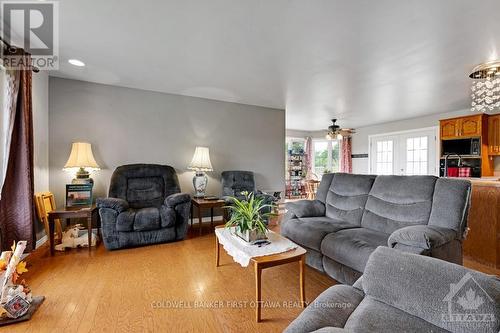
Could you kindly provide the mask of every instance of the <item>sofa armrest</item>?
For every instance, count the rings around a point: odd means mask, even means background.
[[[165,199],[164,204],[165,206],[170,207],[174,207],[180,204],[187,203],[191,201],[191,197],[189,194],[185,193],[177,193],[169,196]]]
[[[115,198],[110,197],[106,198],[97,198],[96,203],[97,207],[100,208],[109,208],[114,210],[119,213],[123,212],[129,209],[129,205],[127,201],[119,198]]]
[[[454,230],[440,227],[424,225],[416,225],[414,226],[404,227],[393,232],[388,239],[388,246],[392,248],[401,247],[405,247],[418,248],[428,250],[441,246],[457,238],[457,234]]]
[[[317,217],[325,215],[325,209],[326,209],[324,204],[318,200],[299,200],[301,201],[291,202],[286,204],[286,209],[295,216],[299,218],[306,217]]]
[[[272,204],[276,202],[277,200],[278,199],[274,196],[270,194],[258,190],[255,195],[257,198],[261,198],[264,199],[264,203],[268,204]]]

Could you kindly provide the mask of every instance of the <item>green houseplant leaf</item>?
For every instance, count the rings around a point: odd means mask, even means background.
[[[270,204],[264,204],[264,198],[255,197],[254,193],[242,192],[244,199],[239,199],[235,197],[229,197],[231,205],[223,207],[230,210],[230,218],[225,225],[226,228],[236,227],[237,231],[241,233],[257,231],[265,235],[268,228],[265,222],[269,217],[276,216],[276,214],[267,211],[273,211],[274,205]]]

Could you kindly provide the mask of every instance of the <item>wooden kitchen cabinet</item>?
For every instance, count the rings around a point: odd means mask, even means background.
[[[495,154],[500,155],[500,143],[494,144],[492,148],[490,142],[492,135],[498,140],[499,134],[493,134],[489,133],[489,116],[486,114],[475,114],[477,115],[466,116],[440,120],[440,138],[443,142],[450,140],[464,139],[479,138],[481,146],[480,155],[474,158],[481,158],[481,177],[493,176],[494,170],[493,159],[491,155],[491,151],[496,152]],[[498,133],[498,123],[493,122],[497,127],[497,131],[493,131]]]
[[[496,114],[498,115],[493,115],[489,117],[488,122],[488,147],[489,155],[500,155],[500,114]]]
[[[475,137],[480,137],[483,133],[483,119],[486,119],[484,115],[475,115],[473,116],[469,116],[449,119],[441,120],[440,125],[441,139],[455,139]]]
[[[458,119],[460,120],[459,125],[459,133],[460,137],[476,137],[481,136],[482,132],[482,119],[483,115],[479,115],[475,116],[465,117]]]
[[[453,139],[458,137],[459,129],[459,121],[458,117],[453,119],[443,120],[440,121],[440,125],[441,139]]]

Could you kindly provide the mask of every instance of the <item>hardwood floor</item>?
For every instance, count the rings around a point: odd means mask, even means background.
[[[262,313],[263,322],[256,324],[254,307],[255,287],[253,266],[243,268],[232,261],[225,251],[221,251],[220,268],[215,267],[214,233],[209,231],[209,226],[205,226],[204,235],[199,237],[197,227],[190,231],[186,241],[109,252],[101,245],[89,254],[87,249],[72,250],[49,257],[48,247],[44,246],[28,257],[30,271],[24,275],[34,294],[47,296],[45,302],[30,321],[0,328],[0,333],[38,332],[280,332],[301,312],[299,294],[299,268],[297,263],[274,267],[263,271],[262,295],[264,301]],[[306,266],[306,299],[309,303],[324,290],[335,284],[334,280]],[[465,260],[465,266],[491,274],[498,275],[499,271]]]
[[[180,242],[109,252],[101,246],[90,253],[85,249],[67,251],[50,258],[47,247],[42,247],[38,253],[29,257],[30,271],[24,275],[34,294],[46,296],[46,300],[31,321],[1,328],[0,332],[212,332],[281,332],[301,311],[299,293],[299,268],[297,262],[264,270],[262,276],[262,294],[264,302],[262,312],[263,323],[256,323],[254,305],[255,289],[253,266],[243,268],[232,261],[225,251],[221,251],[220,268],[215,267],[214,233],[206,229],[203,237],[195,236],[197,229],[195,228],[188,239]],[[306,300],[310,302],[324,290],[336,282],[313,269],[306,267]]]

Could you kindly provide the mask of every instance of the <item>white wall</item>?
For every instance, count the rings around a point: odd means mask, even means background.
[[[352,140],[352,154],[369,154],[369,136],[379,134],[402,131],[408,130],[435,126],[439,126],[439,120],[449,118],[474,114],[467,110],[463,110],[459,111],[439,114],[393,122],[365,127],[357,128]],[[364,174],[369,172],[369,162],[368,158],[353,158],[353,172]],[[496,157],[495,168],[496,171],[500,171],[500,163]]]
[[[316,139],[325,138],[326,134],[326,131],[307,131],[290,129],[286,129],[286,136],[288,137],[297,138],[301,138],[310,137],[314,139]]]
[[[102,170],[93,174],[95,185],[94,196],[102,196],[107,194],[111,174],[117,166],[130,163],[155,163],[172,165],[178,171],[182,191],[193,193],[192,180],[193,172],[186,170],[197,145],[208,146],[214,171],[208,174],[210,178],[207,193],[219,195],[221,190],[220,173],[224,170],[250,170],[255,172],[258,188],[265,190],[284,190],[285,111],[281,110],[181,96],[56,78],[49,78],[50,122],[49,154],[50,160],[50,188],[55,194],[59,204],[64,204],[65,186],[74,176],[61,170],[70,153],[72,142],[81,140],[92,143],[94,155]]]

